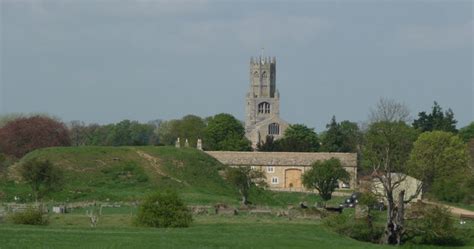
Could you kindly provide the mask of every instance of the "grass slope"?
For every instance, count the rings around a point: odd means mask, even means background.
[[[41,149],[32,152],[27,155],[17,164],[9,168],[10,181],[0,181],[0,201],[12,201],[14,196],[18,196],[23,200],[32,201],[30,188],[18,180],[18,169],[21,162],[35,158],[50,160],[64,171],[64,183],[61,188],[45,196],[44,200],[75,202],[80,201],[134,201],[151,192],[169,189],[176,191],[189,204],[214,204],[220,202],[238,205],[240,198],[237,190],[226,182],[218,173],[226,167],[202,151],[190,148],[158,147],[153,146],[133,147],[117,147],[85,146],[83,147],[61,147]],[[297,204],[302,201],[313,203],[320,200],[316,194],[300,193],[274,192],[252,189],[249,200],[259,205],[282,206],[289,204]],[[333,203],[341,202],[341,198],[334,198]]]
[[[173,147],[60,147],[37,150],[25,156],[22,161],[28,160],[33,158],[48,159],[63,170],[65,178],[62,188],[46,196],[46,199],[50,199],[66,201],[95,200],[134,200],[148,193],[159,190],[172,189],[180,193],[187,201],[195,203],[204,202],[233,201],[238,199],[238,193],[217,174],[224,166],[213,158],[198,150],[192,149],[177,149]],[[1,184],[2,190],[7,193],[3,200],[11,200],[15,195],[27,198],[30,191],[28,186],[10,181]],[[10,169],[10,175],[16,176],[19,164]]]

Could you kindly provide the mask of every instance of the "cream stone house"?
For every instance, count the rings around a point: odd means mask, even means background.
[[[393,196],[397,202],[398,201],[399,193],[403,190],[405,190],[404,201],[408,201],[411,197],[411,202],[416,202],[422,198],[422,191],[421,189],[422,181],[408,175],[400,173],[391,173],[392,182],[396,182],[401,181],[394,189]],[[384,188],[382,183],[376,178],[372,178],[372,192],[382,200],[386,200]]]
[[[323,153],[301,152],[244,152],[222,151],[206,151],[206,153],[215,158],[223,164],[234,167],[249,166],[254,169],[264,171],[267,183],[270,189],[277,190],[306,191],[302,184],[302,176],[306,171],[310,169],[312,164],[316,161],[321,161],[336,158],[340,160],[344,168],[350,174],[350,181],[345,183],[340,181],[339,187],[355,188],[357,181],[357,153]]]

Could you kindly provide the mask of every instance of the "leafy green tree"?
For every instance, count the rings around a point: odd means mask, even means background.
[[[319,140],[317,133],[315,132],[313,128],[309,128],[302,124],[295,124],[291,125],[285,130],[283,138],[277,140],[279,145],[279,151],[300,152],[311,152],[318,151],[319,147],[320,147]]]
[[[31,188],[36,201],[37,200],[40,199],[43,195],[54,189],[56,189],[60,187],[62,183],[63,177],[62,171],[54,165],[48,160],[43,161],[35,159],[23,163],[20,169],[20,172],[23,179]]]
[[[184,143],[185,139],[188,139],[189,143],[191,146],[195,146],[199,138],[203,138],[204,134],[204,131],[206,127],[206,124],[202,118],[194,115],[188,115],[186,116],[185,116],[177,123],[176,128],[177,132],[176,134],[177,136],[182,138],[182,142]]]
[[[221,113],[223,114],[218,114],[209,119],[208,124],[204,131],[204,148],[207,150],[218,150],[241,151],[246,151],[251,150],[250,141],[245,138],[245,133],[244,128],[241,122],[236,119],[236,118],[229,114]]]
[[[107,145],[116,146],[124,146],[129,145],[133,146],[150,144],[154,129],[152,125],[146,124],[141,124],[136,121],[124,120],[114,125],[109,131],[106,141]]]
[[[468,142],[473,139],[474,139],[474,122],[471,122],[470,124],[464,127],[459,130],[459,135],[463,140],[464,142]]]
[[[418,119],[414,120],[413,125],[414,128],[418,129],[423,132],[429,131],[433,131],[437,130],[450,132],[457,133],[456,125],[457,121],[454,119],[454,115],[453,110],[449,109],[443,113],[443,111],[436,101],[435,101],[430,114],[428,114],[425,112],[420,112],[418,115]]]
[[[471,167],[474,168],[474,139],[471,139],[468,143],[467,141],[468,152],[470,155],[470,157]]]
[[[126,145],[149,145],[153,144],[154,134],[154,129],[153,125],[140,123],[136,121],[132,121],[129,128],[130,139],[129,143]]]
[[[139,225],[154,227],[188,227],[192,221],[192,216],[191,212],[182,200],[178,196],[175,192],[164,192],[162,193],[156,193],[147,197],[139,207],[136,222]]]
[[[265,141],[261,141],[258,145],[257,143],[257,150],[260,151],[264,151],[268,152],[275,151],[279,151],[279,145],[277,141],[275,141],[273,136],[266,136]]]
[[[423,181],[423,191],[425,194],[433,190],[433,194],[438,197],[444,196],[446,201],[446,194],[457,195],[461,193],[463,181],[461,180],[467,176],[472,177],[472,171],[468,165],[469,157],[467,147],[459,137],[449,132],[439,131],[422,133],[416,141],[410,155],[409,166],[409,174]],[[435,188],[432,190],[433,184]]]
[[[336,121],[336,120],[335,116],[333,116],[330,123],[326,125],[327,130],[326,131],[323,136],[321,140],[322,144],[321,151],[334,152],[339,152],[342,146],[343,142],[343,135],[339,125]]]
[[[206,125],[205,121],[200,117],[193,115],[186,115],[181,119],[166,121],[161,123],[158,129],[158,134],[160,142],[166,145],[174,145],[177,138],[181,138],[182,146],[184,146],[185,139],[188,139],[188,141],[191,146],[195,146],[199,138],[203,138]]]
[[[174,120],[163,121],[160,125],[155,131],[158,137],[159,143],[165,145],[174,145],[175,142],[179,135],[176,128],[178,126],[179,120],[174,119]]]
[[[400,191],[397,204],[394,194],[394,191],[399,184],[405,180],[405,177],[401,177],[395,178],[393,173],[407,173],[408,169],[407,162],[414,142],[417,136],[417,132],[402,121],[395,122],[385,121],[381,121],[370,124],[365,138],[364,157],[364,165],[368,167],[372,170],[372,175],[380,182],[383,187],[385,197],[387,201],[387,219],[384,234],[382,241],[385,244],[400,244],[403,236],[405,232],[404,227],[404,204],[413,198],[413,195],[406,199],[404,195],[405,191]]]
[[[341,164],[340,159],[332,158],[324,161],[317,161],[312,164],[312,168],[308,171],[304,173],[303,178],[303,184],[306,188],[310,189],[314,189],[318,190],[319,194],[324,201],[327,201],[331,199],[333,191],[337,187],[338,181],[346,181],[350,179],[349,173],[345,170]]]
[[[326,125],[327,130],[322,137],[322,144],[321,151],[332,152],[357,152],[360,141],[362,136],[356,123],[353,123],[347,120],[337,124],[335,116],[333,116],[330,123]]]
[[[251,169],[251,168],[247,166],[245,167],[228,167],[226,171],[225,176],[226,180],[228,181],[237,188],[241,196],[242,200],[242,205],[247,205],[250,192],[252,187],[262,187],[266,186],[265,175],[262,171],[256,170]]]
[[[114,127],[114,124],[102,125],[96,124],[92,124],[88,126],[87,126],[85,131],[86,133],[86,138],[87,136],[86,143],[88,145],[93,145],[102,146],[109,145],[108,141],[107,141],[109,134]]]

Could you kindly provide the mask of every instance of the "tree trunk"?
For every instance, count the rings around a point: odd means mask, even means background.
[[[397,230],[396,231],[396,239],[397,245],[400,245],[402,242],[402,235],[403,237],[405,231],[404,228],[404,200],[405,190],[401,190],[403,191],[400,191],[398,199],[398,205],[396,217]]]
[[[240,190],[239,191],[241,195],[241,204],[244,206],[248,205],[246,204],[248,203],[246,194],[244,194],[244,191]]]
[[[404,233],[404,195],[405,191],[403,189],[399,194],[398,201],[398,205],[395,205],[395,200],[394,202],[392,192],[387,197],[388,204],[387,211],[387,221],[383,237],[382,238],[382,244],[400,245],[402,241],[402,237]]]

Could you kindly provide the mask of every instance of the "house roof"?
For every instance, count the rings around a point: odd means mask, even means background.
[[[268,165],[275,166],[309,166],[316,161],[326,160],[328,159],[335,158],[339,159],[344,167],[357,167],[357,153],[327,153],[305,152],[247,152],[225,151],[206,151],[206,153],[215,158],[223,164],[237,166],[264,166]]]

